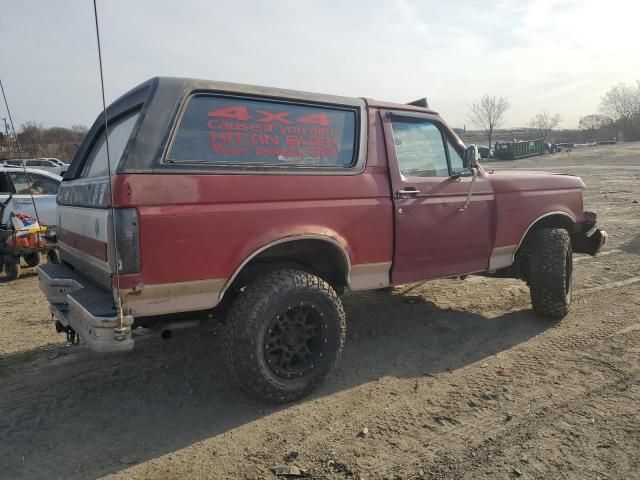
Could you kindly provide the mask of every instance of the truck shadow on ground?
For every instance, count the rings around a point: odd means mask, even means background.
[[[123,356],[99,356],[82,347],[51,347],[4,357],[0,361],[0,411],[7,412],[0,417],[0,458],[4,459],[3,475],[12,478],[93,478],[112,473],[215,436],[288,407],[270,405],[248,397],[228,381],[224,372],[221,351],[221,326],[210,325],[174,336],[169,342],[154,337],[141,342],[135,351]],[[349,333],[346,347],[338,369],[312,397],[317,399],[388,376],[408,378],[453,371],[526,341],[550,328],[554,323],[537,318],[528,310],[515,311],[490,318],[466,311],[441,308],[421,297],[407,297],[396,293],[371,292],[344,298],[349,320]]]
[[[638,254],[640,254],[640,234],[637,234],[637,235],[627,242],[621,246],[621,250],[622,250],[627,253]]]

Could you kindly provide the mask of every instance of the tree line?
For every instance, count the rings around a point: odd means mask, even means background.
[[[589,142],[614,138],[626,141],[635,141],[640,140],[640,79],[636,85],[621,83],[611,88],[602,99],[599,108],[599,113],[593,113],[580,118],[578,128],[582,133],[583,142]],[[468,121],[473,125],[481,129],[485,132],[488,144],[492,145],[495,130],[505,124],[505,115],[510,107],[507,97],[486,94],[469,105]],[[543,109],[528,122],[530,137],[549,140],[553,131],[557,129],[562,121],[560,114],[551,114]]]
[[[17,133],[17,139],[24,158],[54,157],[67,162],[71,160],[87,132],[88,128],[82,125],[74,125],[70,128],[56,126],[48,128],[37,122],[24,122]],[[17,144],[9,126],[4,124],[5,131],[0,133],[0,158],[18,158]]]
[[[578,126],[583,143],[614,138],[626,141],[640,141],[640,79],[634,84],[621,83],[612,87],[602,98],[599,108],[599,112],[586,115],[580,119]],[[29,158],[36,157],[54,157],[70,162],[88,130],[84,125],[75,125],[70,128],[58,127],[45,128],[42,124],[35,122],[25,122],[17,135],[24,156]],[[481,129],[485,132],[488,145],[492,145],[495,131],[504,125],[506,112],[511,108],[507,97],[486,94],[469,105],[468,118],[471,124]],[[548,141],[563,121],[559,113],[552,114],[543,109],[531,119],[528,124],[530,138],[541,138]],[[0,159],[17,157],[18,153],[15,141],[5,120],[5,132],[0,131]]]

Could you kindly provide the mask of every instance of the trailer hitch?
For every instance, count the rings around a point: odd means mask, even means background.
[[[75,345],[79,344],[80,337],[71,326],[64,326],[58,319],[55,323],[56,333],[65,333],[66,335],[67,343],[70,345]]]

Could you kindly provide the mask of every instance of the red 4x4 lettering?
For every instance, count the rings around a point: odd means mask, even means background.
[[[208,116],[215,117],[231,118],[243,121],[249,120],[252,118],[245,106],[238,106],[236,107],[225,107],[214,110],[208,112]],[[292,122],[285,118],[291,114],[290,112],[271,112],[263,110],[257,110],[256,112],[264,116],[256,120],[259,122],[269,123],[275,121],[285,124],[291,124]],[[295,123],[302,124],[313,124],[321,126],[330,126],[331,122],[327,114],[313,114],[297,119]]]
[[[322,126],[327,126],[332,125],[330,121],[327,114],[314,114],[298,119],[296,123],[309,124],[314,124]]]
[[[290,124],[291,122],[283,117],[290,115],[290,112],[284,112],[274,113],[266,111],[261,110],[257,110],[258,114],[259,113],[265,116],[256,121],[263,122],[271,122],[276,120],[282,123],[286,124]]]
[[[248,120],[251,118],[246,107],[241,106],[239,107],[226,107],[218,109],[208,112],[208,116],[228,118],[233,118],[244,121]]]

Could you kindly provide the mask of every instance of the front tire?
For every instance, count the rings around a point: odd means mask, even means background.
[[[228,313],[225,340],[226,361],[230,376],[252,395],[272,402],[289,402],[303,397],[312,391],[334,367],[341,353],[345,341],[346,327],[345,314],[340,300],[334,289],[324,280],[312,274],[298,270],[286,269],[269,273],[249,284],[236,300]]]
[[[529,279],[531,300],[534,311],[540,315],[555,318],[562,318],[568,313],[571,301],[572,277],[572,249],[570,235],[565,229],[555,228],[544,228],[536,232],[532,242],[529,266]]]
[[[4,261],[4,265],[6,277],[10,281],[16,280],[20,275],[21,269],[20,262],[20,258],[12,255],[6,255]]]

